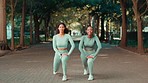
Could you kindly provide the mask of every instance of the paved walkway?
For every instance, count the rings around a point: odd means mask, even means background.
[[[8,50],[0,50],[0,57],[5,55],[11,51]]]
[[[75,49],[71,56],[69,61],[68,62],[68,79],[70,79],[64,83],[148,83],[148,60],[147,56],[141,55],[136,54],[122,49],[117,47],[113,47],[106,44],[103,44],[103,49],[100,51],[99,56],[95,61],[94,68],[94,76],[95,80],[91,81],[87,81],[88,76],[84,76],[82,67],[80,57],[79,58],[80,53],[77,48],[78,43]],[[57,75],[53,75],[52,72],[52,66],[54,54],[54,52],[52,49],[51,43],[44,43],[37,45],[33,46],[30,48],[20,51],[15,51],[7,54],[7,55],[0,57],[0,83],[61,83],[62,75],[62,71],[61,66],[59,72]]]

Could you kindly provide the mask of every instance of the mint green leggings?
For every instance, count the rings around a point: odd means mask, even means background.
[[[63,76],[64,75],[66,75],[67,71],[67,62],[69,58],[69,56],[60,57],[62,56],[60,56],[56,53],[55,53],[53,65],[53,71],[56,72],[59,70],[60,63],[62,63]]]
[[[90,58],[88,59],[85,55],[81,54],[80,56],[81,58],[82,64],[85,70],[86,69],[87,70],[88,69],[90,75],[94,74],[93,73],[93,69],[94,63],[95,58]]]

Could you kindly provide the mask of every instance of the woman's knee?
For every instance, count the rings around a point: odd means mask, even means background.
[[[68,61],[69,57],[68,56],[64,56],[63,58],[62,56],[62,62],[64,63]]]
[[[92,59],[88,59],[87,62],[89,64],[93,64],[94,60]]]

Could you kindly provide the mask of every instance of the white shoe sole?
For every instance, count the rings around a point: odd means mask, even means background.
[[[89,76],[88,81],[90,81],[94,80],[93,76]]]

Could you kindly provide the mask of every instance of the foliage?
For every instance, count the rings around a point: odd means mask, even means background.
[[[84,9],[82,10],[78,9],[80,8],[72,7],[74,8],[61,9],[60,13],[59,11],[55,12],[52,14],[51,15],[52,19],[51,17],[50,25],[53,26],[57,27],[56,26],[56,24],[61,23],[59,22],[63,22],[67,24],[68,26],[72,23],[77,22],[81,23],[81,25],[86,24],[88,21],[88,11]]]
[[[46,27],[50,27],[50,32],[55,29],[56,25],[60,22],[62,22],[66,23],[67,27],[71,29],[75,29],[79,30],[80,28],[77,27],[82,27],[82,25],[87,25],[89,20],[89,16],[87,15],[92,15],[92,16],[96,14],[101,17],[102,17],[106,20],[110,20],[111,24],[118,32],[121,25],[121,20],[122,22],[121,15],[121,9],[119,0],[27,0],[26,19],[25,27],[25,31],[29,32],[30,15],[37,15],[39,19],[37,21],[41,23],[39,29],[40,30],[44,31]],[[133,5],[131,0],[125,0],[127,1],[126,6],[127,4],[127,15],[128,31],[131,31],[136,30],[137,27],[132,7]],[[15,25],[15,31],[18,32],[20,28],[21,22],[22,4],[23,0],[13,0],[16,2],[15,5],[15,19],[14,17]],[[146,10],[147,6],[147,1],[145,0],[136,0],[134,1],[138,1],[138,6],[140,13],[146,12],[142,18],[144,20],[143,25],[144,27],[147,26],[147,18],[143,17],[148,13]],[[7,13],[7,24],[10,25],[10,14],[11,10],[10,6],[10,2],[9,0],[5,0],[7,1],[7,5],[6,9]],[[81,25],[81,26],[75,27],[72,25],[74,23],[80,23]],[[33,25],[35,25],[35,22],[33,22]],[[45,27],[45,24],[49,25]],[[47,21],[47,22],[46,24],[45,21]],[[48,20],[50,21],[48,22],[47,20]]]

